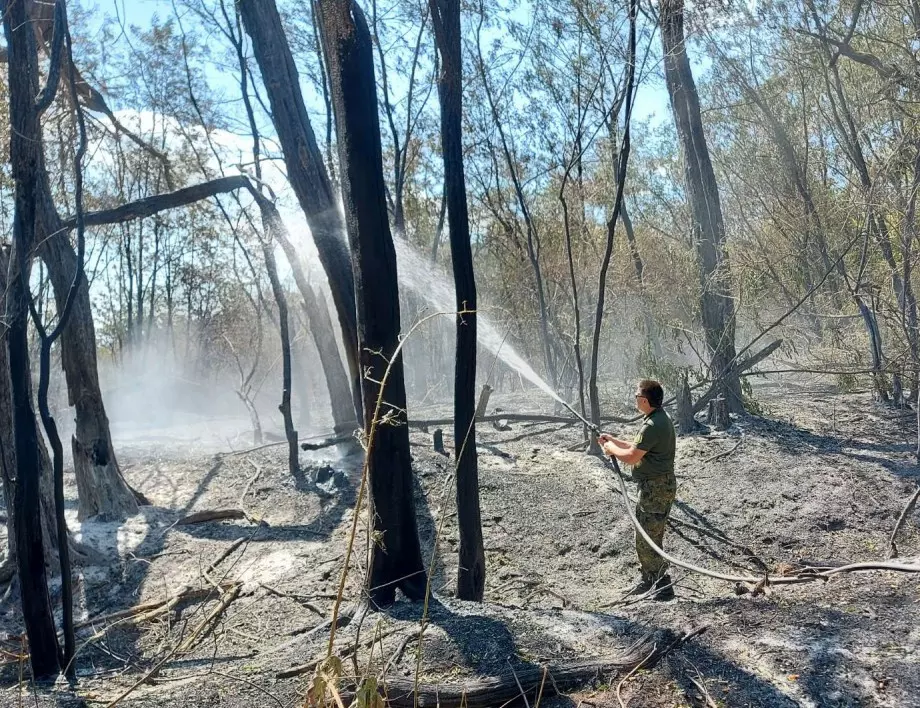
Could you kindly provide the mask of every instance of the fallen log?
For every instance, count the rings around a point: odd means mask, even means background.
[[[534,665],[512,668],[495,676],[473,679],[465,683],[447,684],[416,683],[412,678],[387,678],[380,688],[388,706],[402,707],[481,708],[505,705],[522,698],[529,703],[528,696],[535,696],[541,689],[545,696],[559,695],[576,689],[596,680],[631,671],[641,664],[643,668],[651,668],[663,657],[706,629],[703,627],[688,633],[663,630],[646,635],[621,656],[603,660],[574,661],[543,666]]]
[[[253,523],[258,523],[268,525],[263,521],[259,521],[250,516],[243,509],[219,509],[217,510],[204,510],[190,514],[178,520],[174,525],[190,525],[215,521],[245,519]]]
[[[352,434],[348,434],[326,439],[316,443],[302,442],[301,445],[301,449],[305,451],[313,451],[329,447],[354,440],[354,436]]]

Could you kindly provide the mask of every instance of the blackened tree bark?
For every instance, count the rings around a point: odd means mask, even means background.
[[[301,259],[285,230],[279,229],[274,236],[284,252],[292,271],[295,282],[303,298],[304,313],[320,358],[320,362],[326,381],[331,405],[335,435],[353,432],[358,425],[352,400],[351,387],[341,359],[327,303],[321,292],[309,283],[301,263]]]
[[[611,113],[611,120],[619,120],[620,111],[625,103],[624,129],[622,143],[615,156],[616,188],[613,208],[606,225],[607,237],[598,278],[598,292],[593,329],[588,388],[591,410],[591,419],[595,426],[600,426],[601,410],[598,377],[600,358],[600,338],[604,312],[607,284],[607,277],[613,251],[615,232],[623,204],[627,169],[631,146],[631,116],[634,99],[636,55],[637,15],[637,0],[630,0],[629,9],[629,52],[627,61],[624,93],[616,98]],[[589,449],[592,454],[602,454],[596,439],[592,436]]]
[[[323,40],[335,113],[341,181],[348,235],[353,254],[360,362],[365,375],[362,380],[365,432],[373,429],[378,396],[383,402],[374,438],[366,454],[370,481],[370,513],[377,542],[372,549],[368,586],[371,601],[379,607],[393,603],[397,586],[411,599],[422,599],[426,586],[415,516],[402,356],[397,351],[400,323],[396,254],[388,222],[371,39],[364,14],[352,0],[323,0],[319,4]]]
[[[345,225],[306,110],[293,57],[285,35],[275,0],[239,0],[238,7],[246,31],[252,43],[253,53],[260,68],[272,113],[272,119],[281,144],[289,180],[307,220],[323,267],[326,273],[342,332],[352,384],[352,393],[357,419],[361,420],[361,373],[358,360],[355,294],[351,259],[344,241]]]
[[[81,518],[101,514],[118,519],[137,512],[137,500],[118,470],[97,374],[95,336],[88,290],[83,279],[83,286],[78,290],[70,319],[62,340],[61,349],[70,402],[76,408],[76,431],[72,441],[74,464],[79,493],[79,514]],[[58,312],[62,312],[78,271],[76,254],[69,240],[69,233],[54,207],[41,141],[39,110],[53,93],[47,90],[33,108],[36,134],[34,173],[30,183],[33,219],[38,253],[46,263],[54,291]],[[22,52],[16,65],[10,52],[10,70],[18,74],[29,73],[30,86],[38,85],[38,57],[34,35],[32,41],[22,43]],[[61,51],[52,52],[53,59],[60,60]]]
[[[725,247],[725,232],[719,193],[703,128],[698,95],[686,50],[683,26],[684,0],[664,0],[660,5],[661,32],[666,83],[683,157],[685,179],[700,273],[700,310],[705,339],[711,357],[710,366],[711,377],[718,382],[731,412],[744,412],[740,381],[735,365],[735,317],[732,279]]]
[[[331,318],[317,291],[309,285],[303,269],[301,257],[294,248],[281,219],[271,217],[275,214],[274,205],[262,195],[261,140],[249,91],[250,71],[244,48],[244,39],[239,6],[233,19],[222,0],[220,6],[226,24],[223,30],[233,44],[240,70],[239,84],[253,142],[253,162],[258,182],[251,192],[259,204],[263,215],[263,231],[267,228],[266,217],[271,219],[272,227],[266,236],[280,243],[292,269],[296,283],[304,300],[304,311],[309,323],[309,329],[318,351],[330,398],[335,434],[353,431],[358,426],[352,395],[352,388],[342,363]],[[301,411],[304,416],[307,409],[306,396]],[[296,362],[291,359],[292,370]],[[202,125],[205,119],[201,116]]]
[[[293,477],[299,474],[298,434],[294,427],[291,406],[292,376],[292,366],[291,345],[287,299],[279,277],[274,254],[274,245],[272,239],[282,228],[280,216],[270,202],[262,196],[259,200],[265,234],[262,246],[267,271],[278,310],[282,357],[282,399],[279,410],[282,414],[289,455],[289,470]]]
[[[61,662],[68,677],[75,678],[75,641],[71,563],[65,514],[64,485],[64,452],[56,422],[51,413],[48,398],[50,375],[51,348],[60,336],[71,314],[77,293],[81,288],[88,288],[84,275],[83,263],[85,252],[85,225],[83,221],[83,182],[82,163],[88,145],[85,121],[79,103],[75,71],[72,59],[72,43],[67,21],[65,0],[57,0],[54,45],[64,41],[71,102],[75,109],[80,143],[74,158],[74,197],[76,209],[77,241],[76,271],[63,308],[59,310],[58,322],[50,333],[46,330],[41,315],[35,307],[27,287],[33,321],[40,340],[40,372],[37,398],[41,419],[53,453],[53,469],[55,516],[61,576],[62,625],[64,646]],[[49,83],[42,95],[55,93],[58,77],[53,69],[49,74]],[[51,59],[56,60],[61,53],[60,49]]]
[[[11,164],[15,193],[12,263],[6,314],[8,326],[7,343],[9,360],[14,450],[16,469],[14,504],[15,534],[23,616],[29,643],[29,656],[34,677],[42,678],[56,675],[60,668],[58,646],[45,569],[40,510],[40,483],[41,467],[38,434],[31,398],[31,380],[28,341],[29,298],[27,285],[28,271],[28,256],[36,240],[36,196],[39,186],[39,175],[44,170],[38,109],[35,100],[38,95],[37,57],[34,34],[27,15],[25,0],[10,0],[2,3],[5,36],[8,50],[8,79],[11,131]]]
[[[8,556],[0,570],[0,584],[7,582],[15,574],[16,562],[16,548],[15,531],[16,527],[14,498],[16,473],[16,459],[14,453],[13,425],[9,362],[6,341],[0,347],[0,473],[8,517],[7,526]],[[57,531],[55,525],[55,509],[52,473],[48,454],[43,442],[39,438],[39,451],[42,467],[40,486],[42,534],[46,568],[51,569],[57,567]],[[8,290],[7,276],[9,268],[10,248],[6,245],[0,245],[0,313],[6,313],[6,294]]]
[[[79,498],[78,515],[80,519],[101,515],[115,520],[137,513],[137,498],[122,476],[118,466],[98,377],[95,329],[87,284],[84,276],[76,294],[71,314],[61,340],[62,363],[67,384],[69,404],[75,408],[76,428],[71,444]],[[58,310],[63,311],[72,284],[77,274],[77,256],[52,202],[47,173],[43,170],[37,195],[40,206],[38,233],[43,237],[38,252],[47,266]]]
[[[485,579],[485,562],[481,523],[475,421],[476,369],[476,319],[477,295],[471,248],[462,145],[462,68],[460,6],[459,0],[429,0],[440,59],[439,92],[441,115],[441,134],[445,189],[457,310],[457,323],[454,396],[454,436],[457,456],[456,489],[460,546],[457,594],[461,599],[479,601],[483,599]]]

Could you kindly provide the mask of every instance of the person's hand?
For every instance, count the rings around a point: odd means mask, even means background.
[[[598,442],[603,446],[606,443],[614,440],[614,438],[611,434],[607,433],[601,433],[598,438]]]
[[[613,442],[609,440],[602,442],[602,448],[605,454],[610,457],[613,457],[616,447]]]

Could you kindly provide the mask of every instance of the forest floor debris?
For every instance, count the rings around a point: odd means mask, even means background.
[[[401,686],[414,678],[419,655],[423,685],[448,688],[490,677],[531,675],[533,668],[619,656],[650,632],[679,632],[706,625],[708,630],[662,660],[654,669],[601,678],[563,697],[541,698],[543,706],[919,706],[920,578],[888,572],[854,574],[824,582],[737,594],[733,585],[692,574],[674,573],[678,599],[664,603],[622,596],[636,576],[632,528],[604,465],[569,448],[579,439],[580,427],[534,421],[513,423],[507,432],[483,426],[480,437],[486,448],[508,453],[480,455],[482,514],[488,570],[485,605],[450,599],[456,571],[457,534],[450,460],[433,450],[430,434],[412,432],[420,533],[427,550],[442,519],[444,531],[432,584],[435,594],[424,633],[419,637],[421,606],[401,601],[386,614],[362,614],[338,632],[334,649],[349,674],[369,666]],[[336,460],[333,448],[302,455],[312,466],[296,479],[287,474],[284,447],[271,447],[214,461],[213,451],[135,439],[122,453],[127,479],[154,503],[124,525],[68,518],[78,538],[107,553],[108,565],[80,567],[76,585],[79,658],[78,685],[38,689],[36,699],[19,679],[22,656],[16,605],[0,605],[0,705],[61,705],[105,706],[124,695],[119,705],[141,707],[300,705],[310,671],[325,655],[329,629],[316,631],[331,613],[360,470],[356,456]],[[665,547],[693,563],[754,575],[790,573],[804,565],[827,566],[885,558],[895,525],[920,480],[910,419],[870,403],[868,396],[816,388],[794,397],[758,393],[766,416],[741,419],[729,431],[680,438],[678,445],[679,491]],[[896,535],[899,554],[905,561],[920,556],[920,521],[911,509]],[[237,509],[245,496],[247,512],[267,526],[234,517],[178,526],[177,520],[208,510]],[[536,397],[495,393],[492,402],[508,410],[540,410]],[[363,570],[355,567],[345,593],[346,604],[357,603]],[[324,494],[316,494],[315,471],[323,469]]]

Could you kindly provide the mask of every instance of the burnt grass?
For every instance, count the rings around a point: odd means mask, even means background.
[[[487,569],[486,602],[480,605],[451,598],[456,576],[457,534],[450,459],[433,451],[429,432],[412,429],[418,523],[426,559],[430,560],[440,528],[432,576],[433,600],[422,641],[405,639],[418,627],[422,606],[402,600],[386,613],[370,613],[337,632],[336,651],[344,654],[344,673],[371,671],[401,677],[419,676],[427,684],[456,685],[517,667],[616,656],[649,631],[707,626],[706,632],[623,684],[620,696],[630,706],[920,706],[920,595],[917,576],[887,572],[849,574],[824,582],[766,588],[766,595],[736,594],[734,585],[675,569],[677,600],[622,603],[623,590],[636,580],[632,528],[608,472],[600,461],[568,448],[579,441],[580,429],[556,424],[512,424],[509,431],[480,426],[479,470]],[[326,450],[302,455],[303,475],[289,476],[283,446],[216,458],[213,450],[162,440],[125,443],[120,452],[127,479],[154,503],[125,524],[71,521],[80,538],[103,552],[104,562],[77,569],[77,619],[94,618],[167,597],[185,587],[208,588],[205,569],[238,538],[241,545],[209,575],[213,581],[242,582],[240,595],[189,652],[174,651],[216,607],[217,599],[180,604],[175,611],[137,622],[95,622],[78,631],[78,682],[34,687],[18,656],[21,627],[14,595],[1,605],[0,705],[107,705],[162,663],[161,668],[120,702],[122,706],[302,706],[312,672],[281,680],[276,674],[325,655],[329,632],[308,633],[329,616],[338,586],[360,475],[360,455],[338,457]],[[698,565],[749,574],[782,573],[802,565],[830,565],[885,558],[894,523],[920,479],[915,459],[914,413],[875,406],[867,396],[817,389],[772,395],[766,388],[758,395],[766,413],[736,420],[731,430],[680,437],[678,445],[678,498],[665,544],[675,554]],[[574,694],[542,701],[542,705],[619,706],[615,691],[621,677],[603,675]],[[343,608],[359,601],[367,540],[361,516]],[[175,526],[180,517],[199,510],[236,508],[241,505],[264,525],[241,519]],[[920,528],[916,509],[897,537],[901,559],[919,562]],[[506,410],[538,410],[531,398],[507,395],[497,401]],[[346,651],[357,642],[355,660]]]

